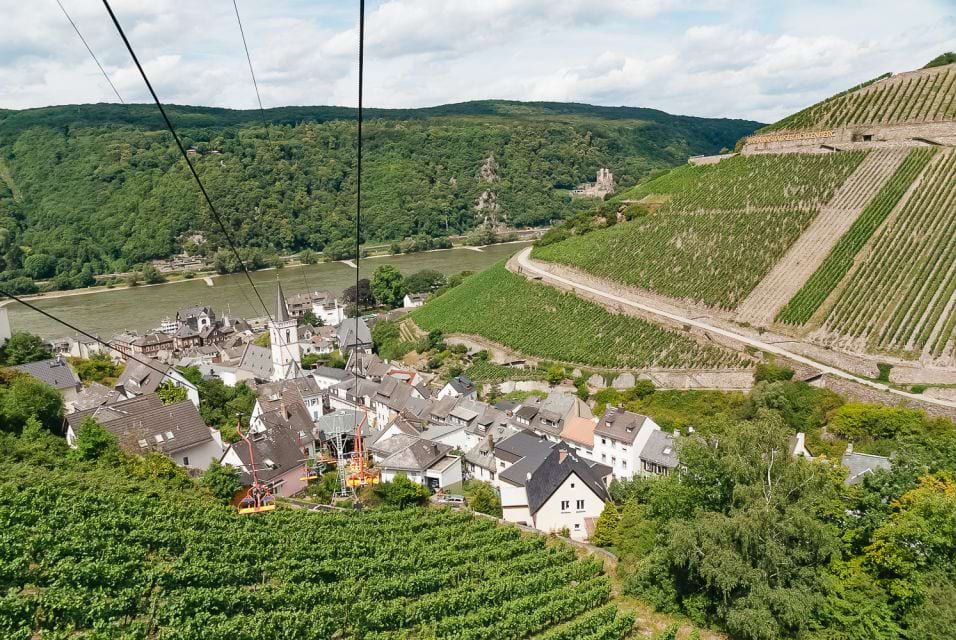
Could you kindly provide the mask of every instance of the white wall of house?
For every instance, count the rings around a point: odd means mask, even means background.
[[[187,398],[198,408],[200,404],[198,389],[180,373],[174,369],[170,369],[163,380],[171,380],[175,386],[185,388],[187,393]]]
[[[419,484],[423,484],[423,477],[421,473],[412,471],[394,469],[386,468],[382,468],[382,473],[381,477],[383,482],[391,482],[399,475],[405,475],[410,480]]]
[[[612,474],[615,479],[628,479],[641,473],[640,456],[652,432],[661,428],[648,417],[638,431],[632,443],[625,442],[599,433],[594,433],[594,446],[592,455],[581,454],[585,457],[612,467]]]
[[[500,493],[503,515],[503,519],[509,522],[533,526],[533,522],[528,505],[526,491],[524,487],[518,487],[506,482],[500,482],[498,486]]]
[[[320,303],[313,303],[313,313],[321,320],[324,325],[331,326],[338,326],[345,318],[345,307],[340,305],[336,299],[332,304],[326,306]]]
[[[207,469],[213,460],[218,460],[222,457],[223,451],[222,440],[215,438],[198,445],[173,452],[169,454],[170,458],[178,465],[191,468],[203,470]]]
[[[496,474],[493,470],[480,466],[471,463],[465,462],[464,477],[467,479],[474,479],[483,481],[493,485],[495,485]]]
[[[572,539],[584,541],[587,535],[584,519],[599,517],[604,507],[604,502],[576,474],[572,473],[534,515],[534,527],[544,532],[558,532],[566,527]]]
[[[450,461],[444,458],[430,468],[425,471],[424,475],[426,479],[433,478],[438,481],[438,487],[443,489],[454,484],[459,483],[463,480],[462,463],[461,457],[456,456]]]

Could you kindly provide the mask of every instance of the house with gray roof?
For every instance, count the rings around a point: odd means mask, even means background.
[[[553,443],[542,437],[535,442],[519,434],[507,440],[518,440],[510,449],[523,451],[527,454],[498,473],[497,484],[500,492],[504,519],[548,532],[560,532],[566,530],[573,540],[586,540],[588,535],[587,521],[600,515],[609,496],[607,487],[611,479],[610,467],[580,457],[573,448],[564,443]]]
[[[305,488],[307,484],[304,474],[307,460],[310,456],[308,448],[303,445],[299,432],[288,425],[275,424],[262,431],[250,435],[250,443],[253,450],[255,469],[259,479],[269,487],[273,495],[285,497],[292,496]],[[253,458],[249,454],[249,445],[244,440],[229,445],[221,457],[220,462],[232,466],[240,471],[243,485],[252,485]]]
[[[355,351],[363,352],[371,355],[373,342],[370,329],[365,320],[361,318],[346,318],[338,325],[336,337],[338,349],[344,353]]]
[[[11,368],[28,375],[56,389],[62,395],[67,411],[71,411],[74,404],[82,389],[82,384],[78,377],[67,360],[58,357],[17,365]]]
[[[90,418],[115,435],[121,448],[130,454],[143,454],[151,452],[163,453],[183,467],[205,470],[213,460],[218,460],[223,452],[223,443],[217,430],[206,425],[193,402],[185,400],[166,405],[154,394],[147,394],[120,401],[112,404],[72,413],[67,416],[67,443],[74,447],[79,428],[86,419]]]
[[[199,401],[198,389],[172,366],[154,359],[148,360],[150,366],[140,362],[134,361],[127,362],[126,366],[117,381],[115,388],[121,395],[127,398],[154,393],[165,383],[185,389],[188,399],[198,407]]]
[[[596,461],[611,467],[614,478],[627,479],[639,474],[644,473],[641,460],[642,453],[652,434],[661,429],[650,417],[626,411],[622,408],[609,407],[594,428],[594,444],[592,458]]]
[[[640,454],[641,471],[643,475],[667,475],[679,465],[675,440],[675,435],[661,430],[653,430]]]
[[[462,481],[461,456],[451,454],[453,446],[413,436],[396,435],[383,443],[396,449],[389,455],[380,459],[376,466],[381,469],[382,481],[389,482],[399,475],[405,475],[408,479],[423,485],[435,492]],[[394,445],[407,443],[400,448]]]
[[[449,396],[461,398],[473,399],[477,399],[477,389],[474,383],[466,375],[460,375],[451,379],[441,390],[438,395],[439,399]]]
[[[882,470],[889,470],[892,466],[892,462],[890,458],[877,455],[854,452],[852,443],[849,443],[845,452],[841,458],[841,463],[848,471],[848,475],[845,481],[846,485],[853,485],[862,482],[866,475]]]

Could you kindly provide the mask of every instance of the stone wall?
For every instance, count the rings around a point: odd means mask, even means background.
[[[947,407],[904,397],[841,378],[825,375],[821,380],[821,386],[830,389],[852,401],[882,404],[892,406],[904,406],[925,411],[928,415],[947,418],[956,421],[956,407]]]
[[[810,153],[828,151],[822,146],[838,148],[842,150],[875,148],[891,146],[907,146],[927,144],[916,139],[930,140],[946,146],[956,146],[956,121],[890,125],[858,125],[817,132],[781,132],[749,137],[741,152],[745,155],[764,153],[782,153],[795,152]],[[873,136],[871,141],[862,141],[864,135]]]

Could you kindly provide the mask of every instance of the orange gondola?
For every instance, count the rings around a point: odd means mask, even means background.
[[[240,502],[238,506],[238,514],[245,515],[272,511],[276,509],[275,499],[267,485],[259,481],[256,467],[254,451],[251,441],[241,430],[241,422],[237,421],[237,431],[241,439],[247,443],[249,458],[249,464],[253,481],[247,494]]]

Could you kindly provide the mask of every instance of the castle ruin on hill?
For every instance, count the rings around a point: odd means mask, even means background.
[[[571,196],[582,197],[593,197],[602,198],[606,195],[615,191],[613,174],[609,168],[599,168],[597,174],[595,182],[590,182],[581,184],[571,191]]]

